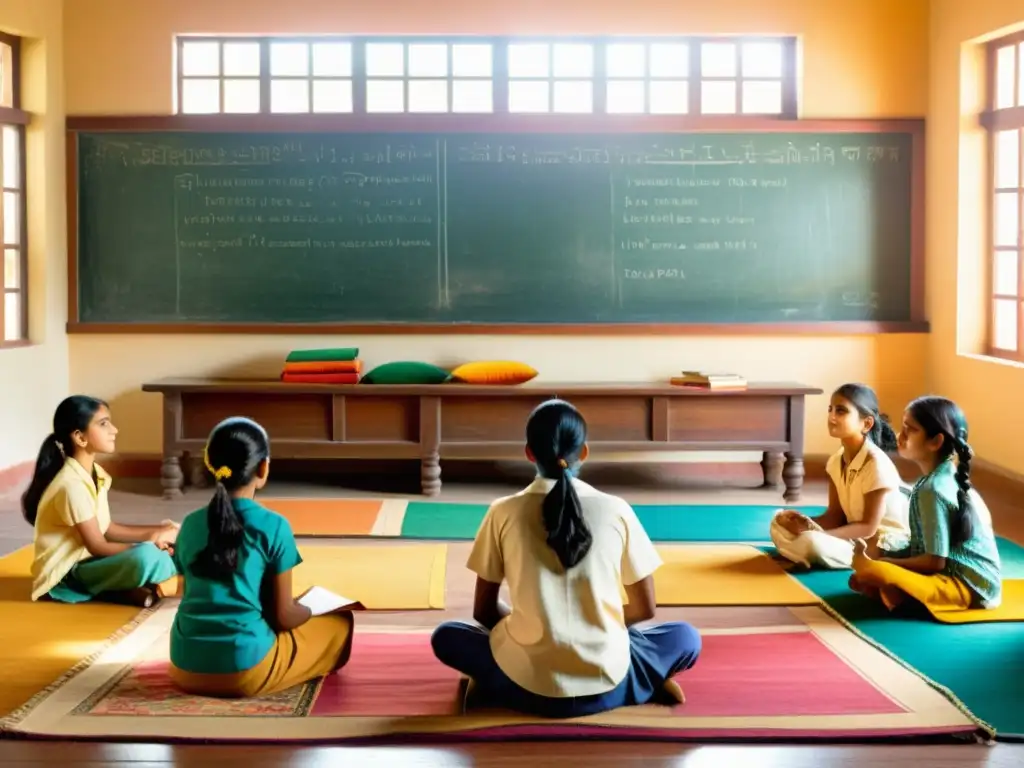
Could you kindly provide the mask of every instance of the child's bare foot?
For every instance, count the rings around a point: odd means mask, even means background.
[[[681,686],[673,679],[669,679],[664,682],[663,687],[665,694],[676,703],[681,704],[685,704],[686,698]]]
[[[877,587],[871,586],[864,583],[855,574],[850,576],[848,583],[849,588],[853,591],[861,594],[867,597],[877,599],[879,598],[879,591]]]
[[[896,610],[899,606],[903,604],[907,596],[903,591],[896,587],[887,585],[880,588],[879,593],[880,598],[884,605],[891,611]]]

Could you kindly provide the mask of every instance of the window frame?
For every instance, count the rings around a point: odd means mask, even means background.
[[[985,220],[987,234],[985,238],[987,271],[986,294],[985,353],[989,356],[1024,364],[1024,103],[997,109],[997,56],[999,50],[1009,46],[1016,46],[1013,93],[1017,102],[1024,90],[1024,30],[989,41],[986,45],[986,105],[980,121],[987,133],[987,158],[986,193],[988,197]],[[1009,191],[1013,188],[997,187],[996,133],[1013,129],[1018,132],[1017,221],[1017,246],[996,246],[996,212],[995,199],[1000,190]],[[999,299],[1015,299],[1017,303],[1016,321],[1017,325],[1015,351],[995,347],[996,303]],[[1017,296],[997,294],[995,289],[996,267],[996,253],[1009,251],[1017,253]]]
[[[18,137],[18,189],[5,191],[16,191],[18,203],[18,228],[19,276],[18,287],[12,290],[7,289],[0,265],[0,350],[31,345],[31,337],[28,325],[29,313],[28,308],[29,286],[27,220],[26,165],[25,128],[30,119],[30,114],[21,108],[21,37],[0,32],[0,43],[11,47],[11,60],[12,107],[0,106],[0,128],[11,127],[16,130]],[[8,293],[19,294],[20,338],[6,341],[6,302],[5,298]]]
[[[181,117],[314,116],[340,120],[383,116],[440,117],[457,121],[461,118],[487,116],[529,116],[552,120],[566,117],[627,119],[638,120],[669,117],[695,121],[730,119],[734,121],[795,120],[798,116],[797,38],[793,36],[738,35],[722,36],[603,36],[513,35],[493,36],[469,35],[374,35],[274,36],[179,35],[174,38],[176,56],[174,114]],[[433,113],[408,111],[409,77],[408,72],[402,76],[405,94],[403,112],[366,112],[366,90],[365,45],[374,43],[400,43],[489,44],[492,48],[492,112],[452,112],[453,81],[460,79],[481,79],[456,77],[451,68],[451,47],[448,56],[448,111]],[[586,43],[594,46],[594,69],[591,77],[593,108],[590,112],[514,112],[509,110],[509,87],[510,79],[507,64],[507,46],[511,43]],[[659,42],[687,44],[689,57],[687,71],[688,103],[686,112],[677,114],[607,112],[605,106],[609,79],[605,71],[605,46],[614,43],[655,43]],[[271,112],[270,107],[270,45],[277,42],[350,43],[352,47],[352,94],[353,108],[351,112],[314,112],[311,104],[308,112]],[[221,47],[220,109],[210,113],[189,113],[182,110],[184,75],[182,69],[183,45],[189,42],[256,42],[260,44],[260,107],[257,113],[223,113],[224,94],[223,51]],[[780,78],[745,77],[742,72],[742,44],[777,41],[782,47],[782,65]],[[777,80],[781,83],[781,110],[777,113],[748,113],[742,111],[742,89],[744,81]],[[736,44],[737,71],[735,77],[701,77],[701,45],[707,42]],[[714,82],[735,81],[737,90],[737,110],[730,113],[704,113],[700,111],[703,81]],[[652,81],[648,67],[643,78],[646,87]],[[549,73],[547,80],[552,83],[560,79]],[[549,92],[549,105],[553,104],[553,92]],[[311,84],[314,78],[311,71],[307,78]]]

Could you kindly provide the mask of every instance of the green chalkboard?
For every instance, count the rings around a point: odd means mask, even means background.
[[[910,320],[913,135],[909,133],[727,133],[591,135],[527,134],[254,134],[104,131],[77,134],[78,322],[111,324],[254,323],[514,323],[518,324],[753,323]]]

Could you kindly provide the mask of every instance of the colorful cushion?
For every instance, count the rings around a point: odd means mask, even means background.
[[[453,381],[474,384],[519,384],[529,381],[537,376],[538,372],[530,366],[524,363],[512,361],[480,361],[463,364],[457,367],[451,373]]]
[[[380,365],[365,374],[359,383],[366,384],[442,384],[450,380],[451,376],[449,372],[429,363],[410,361],[396,361]]]

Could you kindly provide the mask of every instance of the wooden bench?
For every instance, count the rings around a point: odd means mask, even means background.
[[[570,401],[580,409],[588,422],[591,457],[599,460],[603,453],[666,451],[761,451],[766,486],[785,486],[783,498],[791,503],[799,498],[804,476],[804,397],[823,390],[792,383],[757,383],[742,391],[707,391],[657,383],[530,383],[516,386],[442,385],[354,385],[294,384],[271,380],[168,379],[143,384],[143,391],[163,394],[163,463],[161,475],[165,499],[180,496],[184,485],[183,458],[200,456],[210,431],[221,419],[240,414],[262,423],[272,440],[272,457],[290,459],[420,459],[422,493],[432,497],[441,489],[440,459],[470,453],[484,458],[522,456],[527,416],[537,404],[556,396]],[[205,472],[201,460],[191,462],[192,477],[201,477]]]

